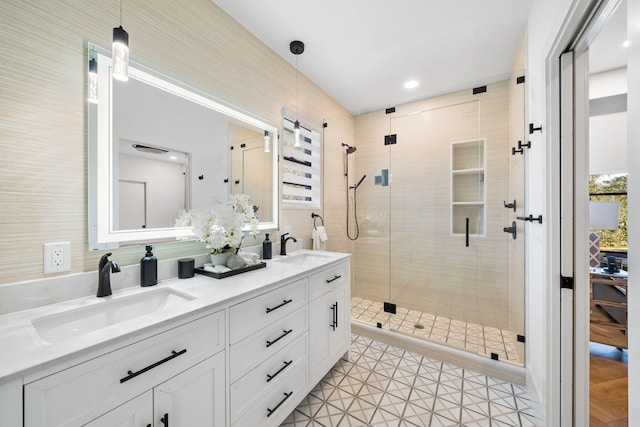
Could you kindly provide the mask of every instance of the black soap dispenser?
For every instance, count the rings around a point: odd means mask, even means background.
[[[140,260],[140,285],[143,287],[152,286],[157,284],[157,258],[153,255],[152,250],[152,246],[148,245],[146,247],[146,253],[144,257]]]
[[[265,234],[265,239],[263,243],[263,259],[271,259],[272,257],[272,243],[269,239],[269,234]]]

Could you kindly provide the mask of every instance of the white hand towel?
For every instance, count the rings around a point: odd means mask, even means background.
[[[326,250],[325,249],[325,244],[322,240],[320,236],[319,231],[318,229],[314,229],[312,233],[313,246],[313,250],[322,251]]]
[[[322,242],[324,242],[328,240],[328,237],[324,226],[320,226],[318,227],[317,228],[317,232],[319,237]]]

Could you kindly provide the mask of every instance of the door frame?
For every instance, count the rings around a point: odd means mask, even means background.
[[[552,390],[550,397],[551,406],[549,414],[563,425],[589,425],[589,319],[588,211],[589,141],[589,97],[588,48],[621,0],[588,0],[576,2],[549,55],[547,62],[547,70],[550,76],[550,102],[548,110],[550,127],[556,132],[550,132],[550,147],[558,147],[559,151],[549,150],[552,190],[549,195],[552,218],[556,218],[551,228],[558,227],[559,234],[551,240],[553,249],[550,253],[551,307],[556,316],[551,329],[557,328],[559,332],[555,338],[561,350],[559,356],[552,353],[551,372],[558,377],[557,399],[555,404]],[[560,275],[573,278],[572,289],[561,288]],[[558,159],[552,156],[559,153]]]

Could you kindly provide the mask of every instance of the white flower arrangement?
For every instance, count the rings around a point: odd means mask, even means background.
[[[247,194],[232,194],[226,202],[217,201],[213,206],[206,208],[195,208],[181,214],[175,221],[175,225],[179,227],[193,227],[193,232],[199,242],[203,242],[213,255],[236,250],[240,245],[244,236],[243,228],[248,225],[250,229],[248,233],[255,238],[257,234],[258,220],[255,215],[254,208]]]

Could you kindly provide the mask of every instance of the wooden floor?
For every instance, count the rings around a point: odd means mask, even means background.
[[[590,343],[590,427],[607,426],[628,426],[628,403],[627,398],[628,380],[627,371],[628,355],[627,350],[619,350],[615,347],[594,343]]]

